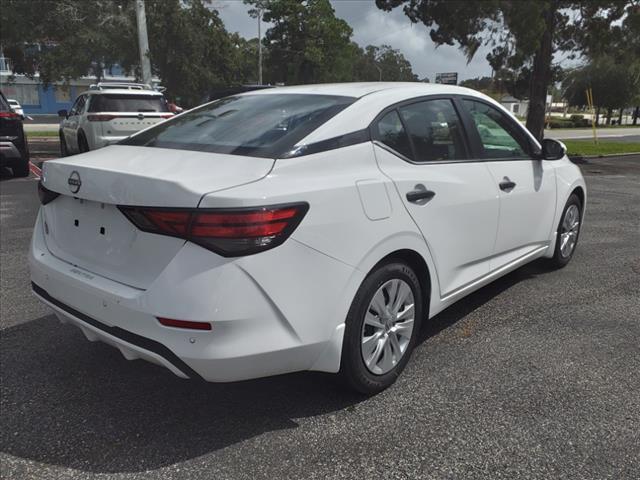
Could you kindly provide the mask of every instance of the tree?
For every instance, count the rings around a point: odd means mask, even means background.
[[[37,71],[45,85],[61,80],[68,80],[90,74],[100,77],[103,69],[118,64],[140,78],[134,6],[134,0],[3,0],[0,19],[3,27],[1,45],[3,53],[11,59],[14,72],[33,77]],[[184,106],[193,106],[206,99],[210,89],[244,79],[244,74],[233,70],[237,65],[236,56],[237,52],[216,11],[210,8],[210,0],[163,0],[146,2],[146,11],[152,69],[160,78],[170,97],[179,99]]]
[[[587,105],[586,90],[592,88],[593,101],[597,111],[596,122],[597,124],[600,111],[603,107],[607,113],[606,124],[610,123],[613,109],[621,110],[631,104],[640,89],[640,83],[634,75],[633,68],[629,65],[616,63],[614,59],[609,57],[602,57],[580,68],[572,70],[567,76],[562,84],[565,97],[569,105],[582,107]]]
[[[389,45],[375,46],[369,45],[363,50],[359,48],[357,63],[357,67],[354,73],[354,80],[365,81],[376,81],[380,80],[387,81],[418,81],[418,76],[413,71],[410,63],[399,50],[391,48]]]
[[[11,59],[14,72],[31,76],[38,72],[43,83],[48,84],[56,80],[76,78],[91,73],[100,78],[103,67],[109,67],[118,62],[120,50],[132,45],[135,51],[135,43],[123,40],[133,33],[132,24],[123,13],[132,5],[130,0],[60,0],[55,2],[46,0],[3,0],[0,16],[2,31],[0,47],[4,54]]]
[[[289,84],[336,81],[344,81],[350,79],[352,72],[350,62],[353,58],[355,52],[350,40],[352,30],[345,21],[336,17],[333,8],[328,0],[309,0],[302,2],[295,0],[250,0],[246,2],[263,10],[263,20],[274,25],[266,31],[263,43],[268,52],[268,59],[266,76],[269,82]]]
[[[414,24],[420,22],[431,28],[430,37],[436,44],[459,45],[470,60],[482,45],[492,46],[494,50],[486,57],[495,71],[504,68],[519,69],[525,66],[530,67],[531,75],[528,87],[530,103],[526,123],[528,129],[540,140],[543,136],[546,96],[552,80],[552,63],[555,53],[584,51],[590,48],[607,48],[608,43],[618,34],[615,28],[619,21],[638,7],[638,0],[541,0],[531,1],[509,0],[484,0],[480,2],[468,2],[444,0],[376,0],[378,7],[387,11],[404,4],[404,12]]]

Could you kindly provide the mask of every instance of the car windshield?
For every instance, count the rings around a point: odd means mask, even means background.
[[[92,95],[88,112],[168,112],[167,103],[163,96],[157,95],[110,94]]]
[[[356,100],[352,97],[305,94],[271,94],[247,95],[228,97],[206,105],[162,123],[121,142],[120,144],[202,151],[272,158],[278,158],[291,149],[296,143]]]

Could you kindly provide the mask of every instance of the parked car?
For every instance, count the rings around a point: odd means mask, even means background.
[[[97,149],[117,142],[139,131],[173,116],[169,110],[163,94],[144,84],[112,83],[99,83],[79,95],[69,111],[61,109],[58,113],[62,119],[59,132],[61,155],[65,156]]]
[[[12,110],[16,113],[21,116],[22,120],[26,119],[25,118],[24,112],[22,107],[17,100],[11,99],[7,99],[7,101]]]
[[[22,116],[13,110],[2,92],[0,90],[0,166],[5,167],[10,167],[15,177],[25,177],[29,175],[29,151],[26,136],[24,132]]]
[[[305,370],[339,373],[352,388],[369,394],[391,386],[408,362],[422,323],[464,296],[532,260],[544,257],[555,267],[565,266],[574,255],[586,201],[586,185],[577,166],[569,161],[562,143],[547,138],[541,144],[509,113],[490,97],[462,87],[416,83],[358,83],[288,87],[250,92],[208,103],[97,152],[46,162],[40,190],[42,205],[35,228],[30,257],[33,292],[64,321],[79,326],[88,338],[116,346],[127,359],[142,358],[164,366],[179,376],[225,382]]]

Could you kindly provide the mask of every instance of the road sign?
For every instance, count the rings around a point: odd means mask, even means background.
[[[451,72],[447,73],[437,73],[435,79],[435,83],[455,85],[457,85],[458,76],[457,72]]]

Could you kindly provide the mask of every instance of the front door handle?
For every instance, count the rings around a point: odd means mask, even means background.
[[[414,203],[419,205],[423,205],[430,201],[435,195],[435,192],[428,190],[425,186],[421,184],[417,184],[412,191],[406,193],[406,197],[409,202]]]
[[[511,181],[508,177],[504,177],[503,181],[499,183],[499,185],[500,189],[506,192],[509,192],[515,188],[516,184],[515,182]]]

